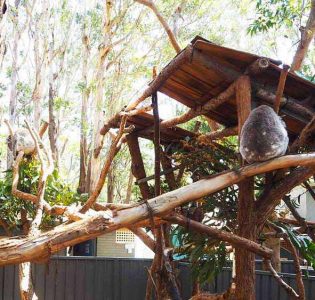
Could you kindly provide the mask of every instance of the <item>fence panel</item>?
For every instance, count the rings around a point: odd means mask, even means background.
[[[52,258],[48,265],[34,265],[33,271],[33,275],[35,290],[39,300],[139,300],[144,299],[147,279],[147,269],[151,264],[151,260],[147,259],[111,258],[87,257],[59,257],[57,258]],[[277,283],[268,272],[258,270],[256,273],[256,300],[289,300],[287,293]],[[0,269],[0,300],[20,300],[18,286],[18,266],[7,266]],[[192,287],[192,282],[189,264],[179,263],[179,277],[181,290],[184,300],[190,299]],[[231,268],[225,268],[211,284],[206,284],[205,289],[211,292],[223,292],[229,287],[231,279]],[[313,300],[315,293],[315,277],[311,276],[304,279],[307,300]],[[283,279],[293,287],[296,287],[294,274],[282,274]],[[287,269],[292,268],[288,264]]]

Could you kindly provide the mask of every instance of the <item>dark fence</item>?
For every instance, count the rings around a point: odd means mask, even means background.
[[[140,300],[144,299],[147,276],[147,268],[151,265],[151,260],[145,259],[135,259],[84,257],[60,257],[58,258],[53,258],[48,265],[35,265],[33,276],[36,294],[40,300],[134,300]],[[289,299],[286,293],[268,273],[263,271],[257,271],[257,277],[256,288],[257,300],[267,300]],[[17,266],[7,266],[0,269],[0,300],[19,300],[18,285]],[[181,284],[181,289],[184,300],[189,299],[191,294],[191,282],[189,266],[186,264],[179,264],[179,276]],[[223,292],[229,285],[231,277],[231,272],[229,268],[225,268],[221,274],[214,280],[212,284],[207,286],[207,290],[214,292]],[[306,294],[307,300],[311,300],[315,299],[315,277],[311,276],[303,282],[305,282]],[[283,279],[295,288],[295,279],[293,274],[283,274]]]

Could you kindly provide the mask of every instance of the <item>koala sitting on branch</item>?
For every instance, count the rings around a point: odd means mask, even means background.
[[[4,120],[7,126],[9,131],[8,144],[10,149],[13,153],[14,158],[16,156],[18,152],[23,151],[25,155],[32,155],[35,151],[35,143],[29,131],[25,128],[19,128],[15,130],[12,127],[8,120]],[[48,125],[48,123],[47,122],[44,122],[41,127],[39,131],[39,135],[41,138],[47,129]]]
[[[285,128],[285,124],[272,108],[266,105],[262,105],[252,110],[242,128],[240,136],[240,152],[243,158],[249,163],[259,162],[268,160],[285,154],[288,146],[289,140],[287,132]]]

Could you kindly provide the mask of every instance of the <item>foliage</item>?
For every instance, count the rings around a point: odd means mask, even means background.
[[[257,18],[249,25],[248,29],[248,33],[252,35],[256,34],[260,32],[265,32],[272,28],[278,29],[281,26],[292,27],[295,23],[300,21],[302,17],[305,6],[309,6],[310,1],[305,5],[305,1],[299,0],[256,0],[256,10]]]
[[[202,146],[193,140],[188,140],[179,147],[167,149],[173,152],[172,157],[180,164],[185,164],[186,168],[186,177],[190,177],[194,181],[210,176],[222,171],[235,168],[238,164],[237,158],[235,156],[235,144],[233,139],[229,138],[217,147],[208,145]],[[201,283],[210,282],[222,269],[226,260],[225,244],[224,243],[199,234],[193,233],[185,228],[176,227],[173,232],[174,237],[175,235],[178,243],[174,245],[178,254],[183,255],[192,263],[192,275]],[[210,226],[218,226],[232,232],[236,226],[236,218],[237,198],[238,190],[236,186],[233,186],[198,200],[197,203],[191,203],[186,205],[181,208],[183,214],[192,219],[203,223]],[[201,127],[207,126],[203,123]]]
[[[0,181],[0,218],[6,221],[9,225],[11,229],[18,229],[22,225],[20,217],[21,210],[26,210],[31,219],[34,215],[34,206],[32,203],[24,201],[12,196],[11,189],[12,191],[12,170],[7,170],[5,176]],[[57,171],[54,171],[52,175],[48,178],[45,193],[45,199],[50,205],[58,204],[69,205],[79,201],[80,199],[79,195],[72,191],[70,187],[62,182]],[[22,191],[36,195],[39,176],[39,162],[34,160],[24,159],[20,166],[19,175],[19,180],[18,189]],[[45,219],[42,225],[44,226],[53,225],[56,220],[55,218],[49,216],[45,216]]]
[[[191,263],[192,275],[193,278],[198,280],[201,284],[209,282],[219,273],[221,272],[226,262],[227,255],[225,245],[225,243],[210,238],[204,235],[189,231],[184,228],[178,226],[173,229],[172,234],[173,241],[175,237],[179,243],[179,247],[176,248],[176,254],[186,257],[189,261]]]
[[[310,265],[314,268],[315,268],[315,243],[311,241],[309,237],[307,236],[302,235],[297,232],[291,227],[285,224],[278,222],[277,221],[277,226],[281,227],[288,235],[289,238],[299,253],[308,263]]]

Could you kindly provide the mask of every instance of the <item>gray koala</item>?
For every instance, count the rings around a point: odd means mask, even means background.
[[[285,154],[289,141],[287,132],[285,128],[285,124],[272,108],[266,105],[262,105],[252,111],[242,127],[240,138],[240,152],[243,158],[249,163],[265,161]]]
[[[13,137],[13,147],[14,153],[18,153],[20,151],[25,151],[23,152],[27,155],[32,154],[35,150],[35,145],[34,141],[32,137],[27,129],[22,128],[15,131]]]

